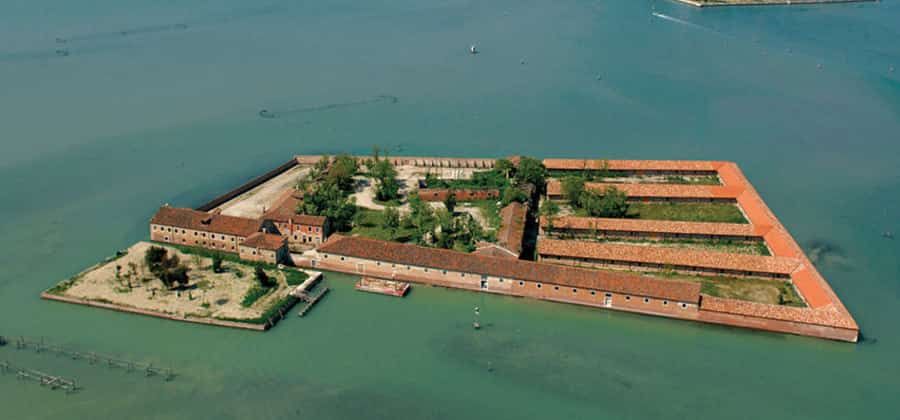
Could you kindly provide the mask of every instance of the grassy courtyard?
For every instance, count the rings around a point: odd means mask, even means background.
[[[628,216],[640,219],[700,222],[733,223],[739,223],[744,224],[748,222],[736,205],[729,203],[683,203],[674,202],[670,203],[630,203]]]

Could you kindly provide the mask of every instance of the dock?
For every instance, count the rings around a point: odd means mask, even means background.
[[[390,296],[401,297],[405,296],[411,287],[409,283],[369,277],[362,277],[355,285],[356,290],[372,293],[376,293]]]
[[[298,317],[303,317],[329,290],[329,288],[325,287],[314,294],[310,292],[321,280],[324,275],[320,272],[309,272],[310,274],[309,278],[291,292],[291,295],[304,302],[298,313]]]
[[[62,389],[68,393],[76,392],[82,388],[77,385],[75,380],[49,374],[35,370],[11,365],[8,361],[0,362],[0,374],[14,373],[19,380],[29,380],[37,382],[43,387],[46,387],[52,390]]]
[[[112,368],[123,368],[130,372],[137,371],[143,372],[147,377],[154,376],[162,377],[166,381],[171,381],[176,376],[172,369],[156,367],[151,363],[138,362],[92,352],[85,352],[79,351],[58,345],[47,343],[42,339],[38,341],[22,337],[16,337],[14,341],[15,348],[19,350],[32,349],[38,353],[52,353],[58,356],[63,356],[71,358],[73,360],[86,360],[92,365],[103,365]]]

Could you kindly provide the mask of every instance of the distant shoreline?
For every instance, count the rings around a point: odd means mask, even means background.
[[[674,1],[697,7],[716,7],[739,6],[777,6],[800,5],[822,4],[833,3],[849,3],[876,2],[879,0],[722,0],[706,2],[695,0],[676,0]]]

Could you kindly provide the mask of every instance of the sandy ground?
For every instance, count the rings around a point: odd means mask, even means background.
[[[214,273],[209,268],[212,263],[211,259],[180,253],[175,248],[166,247],[170,253],[174,253],[191,269],[189,273],[192,289],[179,292],[167,290],[162,282],[149,273],[143,263],[144,253],[153,244],[140,242],[129,248],[127,255],[89,271],[79,278],[62,295],[99,301],[180,316],[187,314],[198,317],[216,317],[238,319],[250,319],[259,317],[270,305],[288,294],[290,290],[282,273],[277,270],[267,270],[268,274],[278,280],[279,286],[248,308],[244,308],[240,304],[245,294],[255,283],[252,266],[224,261],[223,266],[227,270],[222,273]],[[117,265],[121,267],[120,280],[115,279],[115,269]],[[136,275],[132,274],[129,263],[136,264]],[[239,278],[233,271],[243,271],[243,277]]]
[[[284,191],[293,187],[301,177],[307,174],[311,168],[307,166],[295,166],[287,171],[243,194],[225,203],[218,208],[226,215],[254,218],[261,217],[265,209],[271,209],[275,201]]]
[[[424,179],[427,173],[432,173],[443,179],[466,179],[471,178],[473,172],[477,171],[480,169],[468,168],[459,169],[453,168],[424,168],[404,165],[395,167],[398,173],[397,179],[400,183],[400,192],[402,205],[397,208],[403,214],[409,213],[409,206],[406,199],[411,192],[418,189],[419,181]],[[376,210],[383,210],[384,206],[375,202],[375,188],[372,180],[363,176],[357,177],[357,188],[355,193],[350,195],[356,199],[356,204],[361,207]]]

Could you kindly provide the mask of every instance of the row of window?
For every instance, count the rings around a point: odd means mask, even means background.
[[[157,226],[153,226],[153,230],[165,231],[169,232],[173,232],[173,229],[170,227],[166,228]],[[193,231],[194,236],[206,237],[207,233],[203,232]],[[216,234],[210,233],[209,235],[210,239],[216,239]],[[226,235],[219,235],[221,240],[226,240]],[[184,229],[180,229],[182,234],[186,234],[188,232]],[[233,236],[230,241],[235,242],[236,240]],[[175,228],[174,233],[178,233],[179,229]]]
[[[482,275],[482,288],[487,288],[485,283],[488,278],[488,275]],[[652,299],[644,297],[642,301],[646,304],[650,303]],[[518,286],[525,286],[525,281],[518,281]],[[612,298],[612,293],[604,293],[606,298]],[[577,295],[578,289],[576,288],[572,288],[572,293]],[[663,305],[669,305],[669,300],[662,300]],[[679,304],[683,309],[688,307],[688,305],[684,303]],[[596,296],[596,291],[591,289],[590,293],[592,296]],[[626,294],[625,300],[630,301],[632,297]],[[542,283],[535,283],[537,288],[542,288]],[[381,266],[383,262],[379,261],[375,261],[377,266]],[[421,269],[425,272],[430,272],[426,266]],[[448,270],[441,270],[442,275],[446,275]],[[561,286],[554,285],[554,290],[559,290]],[[498,277],[499,283],[503,283],[504,279]],[[460,273],[460,277],[465,277],[467,273]],[[345,257],[341,255],[340,260],[345,262]],[[411,270],[412,266],[407,265],[405,269]],[[390,268],[396,268],[396,264],[392,263]],[[323,258],[328,258],[328,254],[324,254]]]

